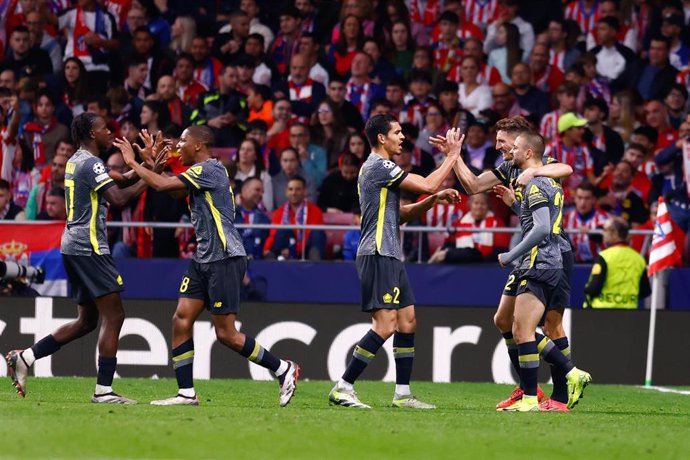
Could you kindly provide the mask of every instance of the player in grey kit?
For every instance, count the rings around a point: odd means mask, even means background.
[[[179,291],[179,300],[173,319],[172,359],[179,388],[177,395],[164,400],[152,401],[153,405],[198,405],[199,401],[193,386],[193,361],[194,355],[193,324],[204,309],[208,309],[219,341],[251,361],[268,369],[278,377],[280,385],[279,404],[285,407],[294,395],[300,368],[295,362],[281,360],[263,347],[251,337],[236,330],[235,323],[239,310],[240,292],[247,265],[246,255],[241,238],[234,225],[235,205],[227,171],[218,160],[210,158],[210,148],[213,144],[213,135],[210,129],[204,126],[190,126],[182,134],[176,149],[181,153],[182,163],[190,168],[177,176],[162,176],[140,167],[134,160],[134,153],[127,139],[119,139],[114,142],[121,149],[125,161],[147,183],[156,190],[171,192],[188,191],[190,198],[191,221],[196,234],[197,248],[189,267],[183,277]]]
[[[112,135],[103,119],[95,114],[83,113],[75,118],[71,125],[72,137],[79,145],[79,150],[67,161],[65,179],[65,192],[67,216],[66,226],[62,236],[61,251],[72,294],[78,303],[78,318],[64,325],[26,350],[15,350],[7,353],[8,372],[18,393],[25,397],[28,371],[36,360],[54,353],[68,343],[91,332],[97,327],[100,315],[101,325],[98,342],[98,373],[96,389],[92,398],[93,403],[133,404],[137,402],[114,393],[111,387],[116,366],[116,357],[120,332],[125,316],[119,292],[123,290],[123,281],[114,264],[107,244],[106,229],[107,202],[121,207],[146,189],[146,183],[138,182],[138,177],[130,172],[125,175],[108,171],[98,154],[112,146]],[[150,149],[141,154],[150,162],[153,155]]]
[[[450,172],[459,155],[464,137],[454,128],[445,135],[450,148],[442,165],[427,177],[406,173],[392,161],[394,156],[399,155],[404,137],[399,123],[390,115],[377,115],[368,120],[365,130],[373,149],[360,171],[358,182],[361,213],[361,236],[356,259],[356,264],[362,290],[362,310],[371,314],[372,327],[356,346],[351,360],[345,372],[329,394],[329,403],[342,406],[367,409],[371,407],[358,400],[353,384],[386,340],[392,336],[396,366],[396,387],[391,406],[418,409],[435,409],[433,405],[418,400],[410,391],[410,379],[414,355],[414,337],[416,322],[414,306],[415,300],[402,260],[400,234],[400,224],[416,218],[440,201],[459,202],[459,192],[449,189],[435,193]],[[432,195],[420,202],[400,207],[400,188],[417,193],[427,193]]]

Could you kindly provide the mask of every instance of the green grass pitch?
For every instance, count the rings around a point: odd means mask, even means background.
[[[140,401],[136,406],[93,405],[89,401],[95,379],[73,378],[29,379],[27,399],[21,400],[5,377],[0,394],[0,435],[4,442],[0,458],[146,458],[321,459],[530,459],[690,459],[690,396],[660,393],[630,386],[590,385],[580,405],[571,414],[547,413],[496,413],[494,403],[510,394],[511,386],[470,383],[438,384],[414,381],[413,388],[420,399],[439,405],[437,410],[424,412],[389,408],[394,384],[363,381],[356,384],[361,400],[374,406],[371,412],[328,406],[327,395],[333,383],[321,381],[300,382],[296,396],[287,408],[279,408],[277,383],[240,380],[199,381],[196,386],[203,404],[199,407],[156,407],[148,405],[149,400],[171,396],[176,389],[174,380],[121,379],[115,382],[116,391]]]

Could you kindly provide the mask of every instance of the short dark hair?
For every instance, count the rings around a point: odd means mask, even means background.
[[[288,180],[288,185],[289,183],[289,182],[296,181],[301,182],[304,187],[306,187],[307,184],[306,179],[299,175],[295,175]]]
[[[370,118],[365,125],[365,131],[367,139],[372,147],[378,146],[378,135],[380,134],[387,135],[391,128],[391,124],[397,121],[395,117],[389,114],[380,114]]]
[[[609,221],[614,230],[622,240],[627,240],[629,233],[629,226],[626,220],[620,217],[612,217]]]
[[[603,99],[590,97],[585,101],[584,109],[594,107],[600,110],[603,114],[604,119],[608,119],[609,113],[609,107],[607,103]]]
[[[345,166],[351,166],[360,167],[360,161],[357,156],[350,152],[344,152],[339,156],[338,161],[338,167]]]
[[[599,23],[604,23],[615,30],[618,31],[620,30],[620,22],[616,17],[612,16],[607,16],[599,19]]]
[[[11,188],[10,184],[7,180],[3,179],[0,179],[0,190],[11,190]]]
[[[53,186],[49,191],[47,195],[50,196],[55,196],[60,197],[64,199],[65,197],[65,189],[59,186]]]
[[[280,10],[279,17],[284,16],[288,16],[292,17],[296,19],[301,19],[301,14],[299,10],[293,5],[287,5],[281,11]]]
[[[272,95],[271,89],[267,85],[259,84],[253,84],[248,88],[252,90],[257,94],[265,101],[270,100],[271,98],[271,93]]]
[[[246,40],[253,39],[257,40],[263,45],[265,44],[265,40],[264,36],[258,33],[253,33],[249,34]]]
[[[111,105],[110,101],[107,97],[100,95],[95,95],[88,98],[87,102],[87,106],[92,103],[96,103],[100,109],[105,109],[109,114],[111,111]]]
[[[214,136],[212,130],[208,126],[200,125],[192,125],[186,128],[186,129],[192,137],[199,141],[207,147],[212,147],[214,143]]]
[[[439,18],[439,22],[444,21],[450,22],[457,25],[460,23],[460,19],[458,15],[453,12],[449,11],[444,11]]]
[[[665,43],[667,49],[670,50],[671,46],[671,42],[670,39],[660,34],[657,35],[655,35],[651,38],[650,43],[650,45],[652,41],[662,42]]]
[[[10,35],[14,34],[16,32],[29,34],[30,32],[27,26],[23,25],[17,25],[12,31]]]
[[[82,142],[90,139],[94,123],[100,117],[99,115],[87,112],[83,112],[74,118],[71,125],[71,133],[75,146],[80,146]]]
[[[636,150],[640,151],[645,157],[647,153],[647,149],[642,145],[634,142],[629,144],[625,150],[625,151],[630,150]]]
[[[676,90],[680,92],[685,100],[687,101],[689,97],[689,94],[687,89],[683,84],[677,83],[673,83],[669,88],[665,96],[666,97],[672,92],[670,91]]]
[[[594,194],[596,189],[596,187],[591,183],[587,181],[582,181],[576,188],[576,190],[579,190],[588,191]]]
[[[245,190],[245,189],[248,185],[249,184],[254,181],[257,181],[263,184],[263,180],[260,177],[256,176],[252,176],[247,178],[242,182],[240,189],[241,192]]]
[[[41,89],[36,95],[36,96],[35,100],[37,104],[38,102],[41,97],[45,97],[50,101],[53,106],[57,106],[56,100],[52,93],[45,89]]]
[[[250,132],[254,130],[260,130],[264,132],[264,133],[268,131],[268,127],[267,123],[263,120],[256,119],[251,121],[247,124],[247,132]]]
[[[186,60],[194,65],[195,63],[193,58],[191,54],[185,52],[178,55],[175,61],[176,65],[179,61]]]
[[[535,154],[537,158],[542,159],[545,149],[545,143],[544,139],[540,134],[529,131],[526,132],[521,132],[520,136],[526,143],[527,147],[531,149]]]
[[[657,130],[649,126],[643,125],[633,130],[632,134],[641,135],[648,138],[651,144],[656,144],[658,140],[658,134]]]

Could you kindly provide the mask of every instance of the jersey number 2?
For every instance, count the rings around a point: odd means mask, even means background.
[[[552,230],[553,234],[560,234],[561,230],[561,226],[563,209],[563,194],[560,192],[556,192],[554,199],[554,204],[558,209],[558,214],[555,221],[553,225],[553,229]]]

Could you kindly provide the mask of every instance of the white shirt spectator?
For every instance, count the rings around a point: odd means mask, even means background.
[[[475,117],[478,116],[481,111],[492,107],[493,101],[490,88],[486,85],[478,85],[470,94],[466,94],[465,89],[465,83],[460,83],[458,92],[460,105],[466,110],[470,111]]]
[[[534,45],[535,41],[535,35],[532,25],[517,15],[513,20],[509,21],[513,24],[518,27],[520,34],[520,47],[523,52],[523,56],[529,56]],[[484,51],[487,55],[496,47],[496,36],[497,22],[493,22],[488,27],[486,39],[484,43]]]

